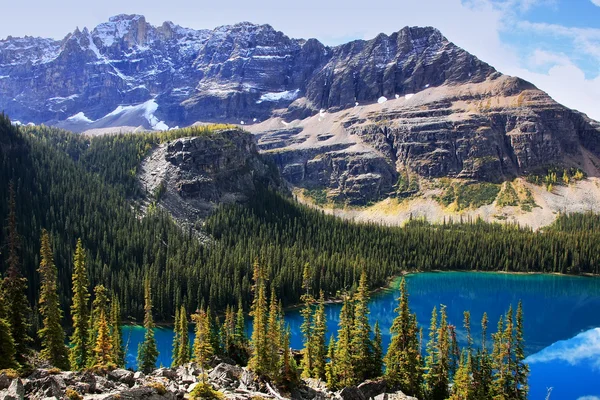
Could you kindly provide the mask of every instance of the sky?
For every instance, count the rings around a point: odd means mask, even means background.
[[[78,0],[23,0],[2,6],[4,15],[9,15],[0,26],[0,37],[29,35],[61,39],[77,27],[91,29],[111,16],[123,13],[144,15],[148,22],[158,26],[167,20],[185,27],[203,29],[245,21],[269,24],[293,38],[316,38],[328,45],[335,45],[354,39],[371,39],[381,32],[389,34],[407,26],[435,26],[450,40],[506,74],[523,77],[548,93],[557,101],[600,121],[600,0],[342,0],[210,0],[106,0],[85,2],[85,6]]]

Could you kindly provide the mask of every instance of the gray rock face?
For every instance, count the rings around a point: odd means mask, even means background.
[[[184,223],[194,223],[200,218],[206,217],[217,205],[244,201],[256,191],[256,184],[279,187],[278,177],[259,155],[251,135],[242,131],[234,129],[221,132],[177,139],[158,147],[143,162],[140,169],[139,179],[149,194],[160,192],[160,204],[164,207],[177,219]]]
[[[0,42],[0,107],[16,121],[53,124],[76,130],[127,124],[147,128],[164,128],[163,121],[169,126],[184,126],[199,120],[254,123],[269,118],[277,110],[284,109],[288,117],[306,117],[322,108],[342,109],[357,102],[372,102],[383,96],[418,92],[428,85],[454,84],[482,80],[496,72],[491,67],[449,42],[434,28],[405,28],[389,36],[382,34],[369,41],[360,40],[330,48],[313,39],[292,39],[268,26],[244,23],[207,30],[192,30],[167,22],[158,27],[152,26],[141,15],[118,15],[92,29],[76,30],[61,40],[10,37]],[[125,117],[131,106],[143,104],[153,99],[159,108],[154,112],[140,112],[135,119]]]

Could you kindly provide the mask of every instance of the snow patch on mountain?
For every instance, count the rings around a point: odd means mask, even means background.
[[[291,90],[280,92],[270,92],[263,94],[260,98],[256,103],[259,104],[265,101],[270,102],[275,102],[284,100],[289,101],[295,100],[298,96],[300,89]]]
[[[82,112],[80,112],[67,118],[67,121],[74,122],[78,122],[91,123],[94,121],[90,119]]]

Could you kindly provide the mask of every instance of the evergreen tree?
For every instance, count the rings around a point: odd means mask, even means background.
[[[70,365],[73,370],[81,370],[86,367],[90,358],[90,354],[88,341],[89,321],[89,310],[88,306],[89,296],[88,288],[89,284],[85,264],[85,252],[80,238],[77,243],[74,259],[74,267],[72,280],[73,284],[73,300],[71,308],[71,312],[73,321],[73,333],[70,339],[71,347],[69,357]]]
[[[313,347],[313,309],[314,297],[310,294],[311,282],[311,273],[310,264],[306,263],[304,266],[303,275],[303,281],[302,286],[304,293],[301,298],[304,304],[301,313],[303,320],[300,330],[302,334],[304,346],[302,350],[301,368],[303,377],[309,378],[314,376],[313,366],[314,362]]]
[[[355,376],[354,369],[353,350],[351,346],[352,339],[353,317],[353,309],[349,298],[345,295],[343,305],[340,314],[340,319],[338,333],[338,338],[336,342],[334,370],[335,376],[335,381],[338,387],[354,386],[358,381]]]
[[[39,313],[43,319],[43,327],[38,332],[41,342],[42,348],[40,353],[40,357],[48,361],[54,366],[64,370],[69,369],[68,355],[68,351],[65,345],[65,335],[61,323],[63,314],[59,302],[57,284],[57,270],[54,263],[53,254],[50,243],[50,238],[47,231],[43,229],[41,239],[41,248],[40,252],[41,260],[39,269],[40,279]]]
[[[177,361],[177,365],[182,365],[187,363],[190,361],[189,324],[186,309],[185,311],[185,306],[181,305],[179,312],[179,335],[180,341],[178,346]]]
[[[174,336],[172,346],[172,355],[173,353],[172,359],[171,368],[175,368],[181,365],[178,360],[179,354],[179,348],[181,339],[181,335],[180,331],[181,327],[180,320],[180,310],[178,306],[175,313],[174,328]]]
[[[113,358],[114,353],[112,345],[112,341],[110,336],[110,332],[105,310],[101,308],[96,325],[98,329],[95,346],[93,350],[94,356],[93,368],[100,371],[111,369],[115,367],[115,364]]]
[[[363,270],[356,293],[354,297],[354,317],[351,335],[351,344],[354,373],[354,377],[359,383],[373,377],[372,373],[373,365],[373,344],[371,340],[371,328],[368,317],[369,315],[368,304],[369,296],[366,272]]]
[[[251,312],[253,319],[253,329],[251,341],[252,355],[248,367],[259,375],[268,372],[268,366],[269,360],[268,353],[269,351],[267,339],[267,329],[268,309],[266,291],[265,272],[256,259],[253,266],[254,271],[253,276],[254,284],[253,288],[254,296]]]
[[[492,398],[492,384],[493,378],[492,361],[487,348],[487,333],[488,321],[487,314],[484,313],[481,321],[482,333],[481,339],[482,345],[475,358],[475,364],[473,367],[473,373],[474,395],[477,400],[488,400]]]
[[[314,326],[311,341],[312,341],[313,357],[313,377],[325,380],[326,376],[327,348],[325,336],[327,332],[326,322],[324,293],[321,290],[314,316]]]
[[[88,341],[87,341],[92,349],[96,347],[97,339],[100,329],[100,315],[104,312],[106,318],[110,311],[108,304],[108,292],[104,285],[97,285],[94,289],[94,299],[92,302],[92,310],[90,314],[89,321]],[[95,356],[90,356],[88,363],[88,367],[94,367],[97,361]]]
[[[331,335],[328,347],[328,351],[327,356],[328,360],[329,360],[326,366],[326,380],[328,388],[332,390],[338,387],[336,372],[336,360],[335,353],[336,345],[335,340],[333,335]]]
[[[447,321],[446,306],[441,304],[440,311],[440,320],[437,335],[437,351],[438,357],[436,365],[437,367],[437,379],[434,384],[432,395],[433,399],[445,399],[450,395],[448,390],[451,377],[450,365],[451,361],[451,350],[450,329]]]
[[[199,364],[201,368],[206,367],[212,355],[214,350],[210,342],[210,324],[207,312],[201,309],[191,316],[196,325],[195,332],[195,337],[193,347],[194,361]]]
[[[397,314],[390,329],[392,335],[390,344],[385,359],[386,369],[385,376],[392,386],[397,387],[405,393],[414,396],[419,394],[422,381],[421,366],[421,358],[416,315],[410,313],[408,295],[405,278],[403,278],[400,285],[400,292],[399,305],[395,311]],[[435,321],[436,317],[431,320]]]
[[[267,325],[267,342],[269,346],[267,350],[267,357],[268,355],[266,374],[274,379],[278,375],[281,364],[280,359],[280,351],[285,347],[282,347],[282,341],[284,332],[282,329],[282,320],[278,303],[274,288],[272,288],[269,309],[269,315]]]
[[[213,354],[217,355],[222,354],[221,343],[219,333],[219,324],[218,317],[212,312],[210,307],[208,307],[207,312],[207,317],[209,322],[210,332],[209,338],[209,342],[213,350]]]
[[[4,295],[4,299],[7,305],[6,310],[6,319],[14,342],[15,350],[15,358],[18,364],[23,366],[27,364],[27,356],[30,351],[29,347],[32,342],[29,332],[30,328],[29,319],[31,312],[29,301],[27,299],[27,280],[22,274],[20,266],[20,259],[19,252],[21,249],[21,239],[17,230],[16,201],[14,186],[12,181],[9,186],[9,211],[7,229],[8,236],[7,237],[8,256],[6,261],[8,266],[5,277],[2,283]]]
[[[112,358],[116,367],[123,368],[125,367],[125,353],[123,349],[122,336],[121,309],[118,297],[113,295],[111,302],[110,315],[110,326],[111,330],[110,335],[112,343],[112,347],[113,353]]]
[[[492,391],[494,399],[506,399],[507,397],[506,388],[507,378],[507,357],[506,350],[509,348],[505,342],[504,329],[504,316],[500,316],[497,328],[497,332],[492,335],[493,342],[492,363],[493,376]]]
[[[458,368],[454,376],[450,400],[474,400],[471,383],[471,357],[467,351],[463,351],[461,354]]]
[[[6,304],[3,293],[2,286],[0,284],[0,343],[3,343],[0,347],[0,369],[18,368],[19,366],[15,358],[15,353],[16,353],[14,341],[12,337],[10,326],[6,319]]]
[[[158,352],[154,332],[154,325],[152,313],[152,298],[150,282],[149,278],[147,276],[144,281],[145,303],[144,309],[145,313],[144,322],[145,334],[143,342],[139,344],[137,360],[138,367],[142,372],[147,373],[151,372],[156,366],[156,361],[158,356]]]
[[[376,322],[374,328],[373,351],[371,366],[370,377],[377,377],[381,376],[383,365],[383,355],[382,340],[382,336],[378,320]]]
[[[519,301],[516,317],[515,336],[515,347],[514,352],[515,356],[514,387],[514,397],[518,400],[526,400],[528,396],[528,384],[529,366],[524,362],[525,356],[523,322],[523,310],[521,301]]]
[[[282,368],[282,375],[281,380],[283,385],[290,388],[296,385],[298,380],[297,368],[290,348],[290,338],[291,334],[288,326],[287,328],[283,329],[282,344],[283,353]]]

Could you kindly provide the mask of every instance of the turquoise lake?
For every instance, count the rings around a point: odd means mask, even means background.
[[[426,337],[432,308],[441,304],[447,305],[449,322],[457,327],[457,339],[464,345],[465,333],[462,327],[463,311],[471,311],[472,335],[478,340],[481,333],[480,321],[484,312],[488,312],[489,322],[488,333],[494,332],[499,318],[511,304],[515,307],[520,299],[523,304],[526,347],[530,369],[530,399],[545,399],[551,387],[550,399],[600,400],[600,278],[577,277],[546,275],[523,275],[467,272],[414,273],[406,277],[412,311],[417,313],[418,323],[424,328]],[[370,302],[371,322],[378,321],[382,329],[384,349],[390,343],[389,329],[395,316],[394,310],[397,306],[398,289],[396,281],[393,288],[375,294]],[[127,367],[136,368],[135,358],[138,344],[143,337],[144,329],[138,326],[128,326],[123,329],[124,342],[129,342],[127,354]],[[160,355],[157,365],[169,366],[171,362],[171,349],[173,334],[171,328],[156,328],[156,334]],[[292,331],[292,347],[299,350],[302,346],[300,331],[301,318],[298,310],[290,310],[285,314]],[[337,332],[338,315],[341,308],[341,304],[327,304],[328,329],[331,334]]]

